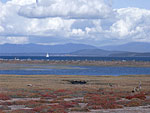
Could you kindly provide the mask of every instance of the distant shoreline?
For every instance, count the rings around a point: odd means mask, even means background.
[[[30,60],[32,59],[23,60],[15,59],[17,60],[11,59],[13,60],[6,60],[0,59],[0,63],[15,64],[36,64],[51,65],[73,65],[77,66],[75,65],[80,66],[113,66],[118,67],[116,66],[129,67],[150,67],[150,62],[148,61],[128,61],[124,60],[120,61],[103,61],[87,60]]]

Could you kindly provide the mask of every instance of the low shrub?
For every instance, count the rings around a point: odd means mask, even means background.
[[[5,94],[2,94],[1,92],[0,96],[0,100],[10,100],[11,99],[10,96],[9,96]]]
[[[142,105],[142,101],[140,99],[134,98],[132,100],[128,102],[125,106],[128,107],[134,107],[141,106]]]
[[[130,99],[137,98],[143,100],[147,99],[146,98],[145,94],[143,93],[138,93],[140,94],[131,95],[126,97],[126,99],[132,100]]]
[[[10,112],[12,113],[37,113],[35,111],[26,109],[22,109],[20,110],[14,110]]]

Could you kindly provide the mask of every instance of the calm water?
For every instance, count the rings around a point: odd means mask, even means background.
[[[115,76],[122,75],[150,75],[150,68],[144,67],[109,67],[91,66],[67,66],[45,65],[34,65],[16,64],[0,64],[0,74],[7,74],[26,75],[46,75],[50,74],[57,75],[95,75],[99,76],[102,75],[111,75]],[[34,57],[21,56],[15,58],[22,59],[41,60],[88,60],[105,61],[120,60],[133,61],[131,60],[140,61],[150,61],[150,57],[51,57],[47,58],[43,57]],[[13,59],[16,57],[6,56],[7,57],[3,56],[4,57],[0,57],[0,59]]]
[[[115,76],[124,75],[150,75],[150,68],[136,67],[107,67],[91,66],[70,66],[66,67],[66,65],[63,69],[63,67],[57,67],[59,68],[55,67],[49,68],[40,67],[42,68],[37,67],[33,67],[21,69],[17,69],[16,71],[16,69],[4,70],[0,70],[0,74],[7,74],[24,75],[46,75],[50,74],[57,75],[92,75],[90,76],[95,75],[99,76],[102,75],[111,75]]]
[[[88,60],[103,61],[110,61],[115,60],[120,61],[118,60],[122,61],[121,60],[131,61],[135,60],[133,61],[150,61],[150,57],[81,57],[73,56],[75,57],[71,56],[70,57],[66,56],[61,56],[63,57],[59,56],[52,56],[48,58],[47,58],[44,56],[15,56],[17,57],[13,56],[0,56],[0,59],[15,59],[15,58],[19,59],[23,59],[28,60],[26,59],[37,60]]]

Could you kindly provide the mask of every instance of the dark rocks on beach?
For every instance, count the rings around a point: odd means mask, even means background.
[[[84,81],[70,80],[72,81],[68,81],[72,84],[86,84],[88,82]]]

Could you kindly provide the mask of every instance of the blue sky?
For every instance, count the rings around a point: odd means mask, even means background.
[[[150,9],[150,0],[112,0],[113,6],[113,8],[121,8],[132,7],[136,7],[141,8]],[[9,0],[0,0],[4,3]],[[107,1],[109,0],[105,0]]]
[[[4,3],[8,0],[0,0]]]
[[[113,2],[113,8],[121,8],[132,7],[136,7],[141,8],[150,9],[150,0],[112,0]]]
[[[0,44],[8,43],[19,44],[31,43],[48,44],[78,43],[83,43],[97,46],[104,45],[121,44],[125,43],[138,41],[139,42],[150,42],[150,8],[149,3],[150,5],[150,0],[39,0],[38,4],[35,0],[10,0],[9,3],[5,0],[1,0],[0,5]]]

